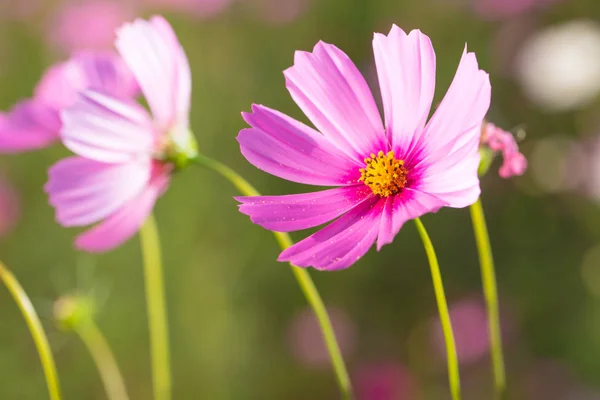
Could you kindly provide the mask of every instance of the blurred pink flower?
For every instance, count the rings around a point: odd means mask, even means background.
[[[499,170],[499,175],[503,178],[509,178],[515,176],[519,176],[524,174],[527,168],[527,160],[523,154],[519,152],[518,145],[515,138],[512,134],[501,129],[491,123],[485,122],[482,126],[482,131],[481,144],[486,146],[494,152],[501,152],[503,157],[503,163]]]
[[[536,8],[542,8],[561,1],[562,0],[473,0],[473,10],[482,18],[490,20],[506,18],[521,14]]]
[[[154,11],[167,12],[176,12],[190,14],[197,17],[210,17],[224,11],[231,4],[233,0],[131,0],[141,8],[147,8]]]
[[[484,306],[480,301],[472,299],[466,299],[456,302],[450,306],[450,313],[454,334],[459,362],[463,364],[470,364],[478,361],[488,353],[489,345],[488,331],[486,310]],[[436,318],[433,322],[433,338],[436,349],[443,355],[445,354],[445,344],[440,322]]]
[[[0,237],[5,236],[13,230],[19,219],[20,215],[20,200],[17,191],[5,177],[0,176]],[[2,116],[0,116],[0,126],[2,123]]]
[[[116,46],[121,56],[136,78],[152,113],[133,101],[92,90],[84,91],[74,105],[62,111],[63,126],[61,136],[63,144],[77,155],[60,161],[50,168],[48,181],[45,187],[51,205],[55,206],[57,222],[68,227],[98,224],[76,238],[76,247],[91,252],[103,252],[117,247],[136,233],[151,212],[156,201],[168,187],[172,170],[196,154],[196,146],[188,124],[191,90],[191,78],[188,60],[169,23],[161,17],[155,17],[148,21],[138,19],[119,28]]]
[[[81,52],[69,60],[50,67],[43,75],[35,90],[33,97],[19,102],[3,117],[4,121],[0,126],[0,152],[9,153],[39,149],[47,146],[58,140],[61,123],[59,114],[62,109],[73,104],[77,97],[77,93],[83,89],[90,88],[108,93],[121,98],[132,98],[138,93],[139,89],[132,74],[119,57],[114,52]]]
[[[123,23],[133,17],[134,13],[132,8],[124,1],[98,0],[75,2],[69,1],[59,8],[50,22],[47,38],[52,45],[65,54],[70,54],[75,51],[82,50],[100,50],[112,48],[115,38],[115,30]]]
[[[305,308],[294,316],[288,330],[288,344],[294,357],[299,361],[309,366],[322,368],[330,366],[330,361],[327,349],[323,341],[322,333],[319,327],[316,317],[311,309]],[[356,344],[356,336],[355,325],[348,315],[342,309],[336,308],[328,308],[328,312],[342,353],[345,358],[349,357],[354,351]]]
[[[403,365],[393,362],[383,362],[379,363],[370,363],[359,366],[355,374],[353,379],[358,400],[392,400],[413,399],[418,398],[418,388],[414,379],[408,370]]]

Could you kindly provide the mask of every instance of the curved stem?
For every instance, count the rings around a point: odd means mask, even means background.
[[[290,264],[292,272],[298,283],[306,299],[316,315],[331,360],[341,393],[345,399],[352,399],[353,397],[351,382],[330,319],[322,299],[307,270]],[[227,166],[215,160],[209,158],[202,155],[199,155],[193,160],[200,165],[216,172],[228,180],[245,196],[261,196],[258,191],[236,172]],[[289,235],[285,233],[273,232],[276,239],[281,248],[285,249],[293,244]]]
[[[50,398],[52,400],[61,400],[60,387],[55,362],[44,330],[37,314],[29,298],[24,290],[17,280],[4,264],[0,262],[0,278],[4,283],[17,304],[26,322],[38,351],[45,376]]]
[[[140,231],[140,238],[144,263],[145,275],[146,297],[150,339],[154,400],[171,400],[171,386],[170,363],[168,329],[162,265],[160,249],[160,241],[154,216],[150,215]]]
[[[461,397],[460,380],[457,353],[451,323],[450,316],[445,295],[440,269],[434,247],[426,230],[419,218],[414,220],[424,246],[430,266],[434,290],[446,348],[449,381],[451,393],[454,400],[459,400]]]
[[[502,398],[506,387],[500,323],[497,289],[496,279],[492,251],[483,208],[480,198],[474,204],[470,206],[471,218],[479,256],[484,294],[488,311],[488,319],[492,362],[494,374],[494,380],[498,398]]]
[[[107,341],[93,320],[90,319],[76,328],[75,331],[86,346],[92,357],[98,369],[106,391],[108,400],[128,400],[128,397],[124,381],[120,372],[115,358]]]

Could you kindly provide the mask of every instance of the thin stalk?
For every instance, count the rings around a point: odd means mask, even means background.
[[[417,218],[415,223],[423,244],[429,262],[437,305],[445,343],[448,369],[449,383],[453,400],[460,400],[461,396],[460,380],[457,353],[452,328],[450,316],[444,290],[442,278],[435,250],[428,234],[422,222]]]
[[[149,327],[154,400],[170,400],[171,396],[170,356],[167,317],[165,294],[160,248],[160,241],[154,216],[150,215],[140,231],[141,245],[144,263],[147,311]]]
[[[503,356],[499,311],[497,287],[494,264],[489,235],[486,223],[483,207],[480,198],[470,208],[471,216],[476,243],[478,251],[481,270],[483,289],[487,308],[492,362],[495,386],[498,398],[502,398],[506,388],[505,370]]]
[[[108,400],[129,400],[124,381],[115,358],[106,339],[93,320],[91,318],[76,328],[75,331],[79,336],[89,351],[97,367],[106,391]]]
[[[322,299],[310,275],[306,269],[300,268],[290,264],[292,272],[298,283],[306,299],[316,315],[331,361],[342,396],[346,399],[353,399],[353,394],[351,382],[328,314]],[[260,196],[260,193],[242,177],[236,172],[227,166],[217,161],[199,154],[194,160],[198,164],[218,173],[230,182],[245,196]],[[276,239],[282,250],[290,247],[293,243],[289,235],[285,233],[273,232]]]
[[[57,371],[55,363],[48,340],[38,316],[29,298],[24,290],[17,280],[4,264],[0,262],[0,278],[6,286],[19,308],[26,322],[38,352],[45,376],[50,400],[61,400],[60,388]]]

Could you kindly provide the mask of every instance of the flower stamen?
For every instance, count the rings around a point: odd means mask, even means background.
[[[358,180],[363,182],[370,187],[373,193],[382,197],[386,197],[397,194],[405,187],[407,180],[408,169],[404,167],[404,161],[395,158],[394,151],[389,151],[386,155],[383,151],[379,151],[377,155],[372,153],[369,158],[364,159],[366,166],[360,169],[361,176]]]

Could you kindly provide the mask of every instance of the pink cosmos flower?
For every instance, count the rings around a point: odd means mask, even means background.
[[[45,72],[35,90],[34,96],[16,104],[9,113],[4,115],[4,120],[0,125],[0,152],[9,153],[39,149],[48,146],[59,139],[59,132],[62,125],[59,114],[61,110],[73,104],[76,100],[78,91],[89,88],[105,92],[120,98],[131,98],[137,95],[139,89],[132,74],[120,58],[114,52],[81,52],[66,62],[62,62],[51,67]]]
[[[498,173],[501,177],[506,179],[515,176],[519,176],[524,174],[527,168],[527,160],[523,154],[519,152],[518,145],[515,138],[512,134],[501,129],[491,123],[485,122],[482,126],[482,130],[481,143],[486,146],[494,152],[502,152],[503,159],[503,163]]]
[[[115,41],[115,29],[133,16],[133,10],[123,1],[94,0],[81,2],[68,2],[58,9],[57,13],[51,21],[47,38],[53,46],[66,54],[85,49],[101,50],[110,48]]]
[[[356,390],[358,400],[389,400],[412,399],[419,398],[419,389],[416,381],[409,370],[403,365],[393,361],[381,361],[361,365],[355,374],[354,379]]]
[[[474,54],[464,51],[455,77],[445,97],[433,116],[427,123],[435,86],[435,54],[429,38],[417,30],[407,34],[394,24],[388,36],[375,34],[373,45],[383,102],[385,126],[382,122],[374,99],[365,80],[348,57],[335,46],[319,41],[312,53],[296,52],[294,66],[285,71],[287,86],[294,100],[321,133],[279,112],[260,105],[253,105],[251,113],[243,113],[244,120],[252,127],[241,131],[238,137],[242,153],[250,163],[269,173],[294,182],[335,188],[312,193],[280,196],[239,197],[241,212],[250,216],[253,222],[273,231],[293,231],[314,227],[340,217],[326,227],[282,252],[278,261],[288,261],[298,266],[329,270],[346,268],[363,256],[376,240],[378,249],[391,242],[405,222],[445,206],[464,207],[473,203],[480,193],[477,171],[479,160],[478,148],[481,122],[490,105],[491,89],[488,75],[479,68]]]
[[[56,211],[57,221],[64,226],[82,226],[99,223],[76,238],[76,247],[91,252],[101,252],[115,248],[135,234],[150,213],[157,199],[167,188],[172,170],[181,164],[182,156],[195,156],[195,143],[188,126],[191,85],[190,68],[184,52],[168,22],[161,17],[155,17],[148,21],[138,20],[119,29],[116,46],[120,54],[135,76],[149,105],[152,115],[136,103],[91,90],[85,90],[75,104],[62,113],[64,125],[61,133],[63,144],[77,154],[55,164],[49,171],[49,180],[45,188]]]

